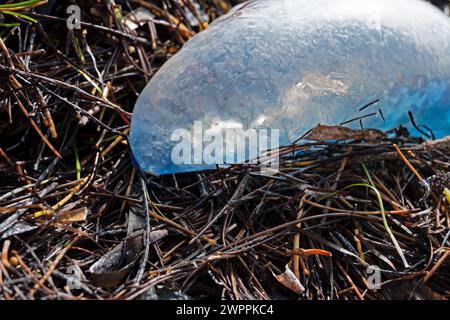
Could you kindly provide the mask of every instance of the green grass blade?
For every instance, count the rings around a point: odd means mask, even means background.
[[[44,0],[27,0],[29,1],[25,1],[19,2],[17,3],[0,5],[0,9],[5,9],[23,7],[30,6],[43,1]]]
[[[371,189],[375,192],[380,209],[383,223],[385,228],[391,239],[391,240],[395,247],[405,267],[405,268],[409,268],[409,265],[404,255],[402,250],[395,237],[390,227],[389,226],[386,216],[383,201],[381,195],[377,188],[375,186],[368,170],[364,163],[362,165],[363,169],[370,183],[370,185]]]
[[[2,11],[2,14],[10,15],[13,16],[18,17],[31,22],[36,23],[37,23],[37,20],[30,17],[26,15],[15,12],[7,11]]]

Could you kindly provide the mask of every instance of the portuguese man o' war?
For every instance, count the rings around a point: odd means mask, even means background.
[[[213,169],[217,166],[204,160],[201,153],[179,154],[192,162],[174,161],[174,150],[184,138],[189,142],[200,147],[207,145],[205,133],[223,132],[228,128],[254,129],[260,132],[264,129],[279,130],[279,146],[289,145],[317,124],[336,125],[347,122],[346,126],[355,129],[360,127],[386,130],[403,125],[416,134],[407,112],[412,111],[416,122],[430,127],[438,138],[450,133],[450,20],[437,9],[421,0],[255,0],[239,5],[212,23],[208,29],[195,36],[157,72],[138,98],[132,120],[130,141],[135,160],[143,171],[160,174]],[[195,125],[202,129],[203,136],[194,134]],[[370,102],[379,99],[378,103],[362,108]],[[346,122],[356,118],[360,120]]]

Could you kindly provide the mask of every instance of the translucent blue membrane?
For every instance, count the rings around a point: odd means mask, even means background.
[[[192,131],[194,121],[200,121],[206,129],[222,123],[233,123],[245,129],[264,128],[280,129],[280,145],[288,145],[317,124],[336,125],[356,117],[375,114],[362,120],[363,127],[384,130],[404,125],[417,135],[408,118],[408,111],[412,112],[417,123],[431,127],[437,137],[450,134],[450,20],[431,5],[419,0],[256,0],[240,5],[211,24],[209,28],[194,37],[157,72],[138,98],[131,124],[131,146],[136,162],[143,171],[162,174],[212,169],[214,165],[173,164],[170,153],[178,141],[171,141],[171,135],[175,129],[183,128]],[[381,101],[361,111],[362,106],[376,99]],[[346,126],[359,129],[360,121],[353,121]]]

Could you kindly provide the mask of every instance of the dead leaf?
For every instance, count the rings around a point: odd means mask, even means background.
[[[287,263],[286,267],[285,272],[279,275],[275,275],[272,271],[272,273],[277,280],[284,286],[294,292],[298,294],[302,294],[305,290],[303,286],[300,282],[300,281],[291,270],[288,263]]]
[[[123,282],[128,275],[142,251],[143,245],[143,232],[141,230],[132,235],[126,240],[118,244],[110,251],[103,256],[87,270],[91,276],[91,280],[95,285],[107,288],[115,286]],[[150,232],[150,244],[155,242],[166,236],[168,234],[167,230],[158,230]]]
[[[323,125],[319,124],[310,131],[303,139],[319,141],[335,140],[339,141],[346,140],[373,140],[378,139],[384,137],[383,133],[377,130],[372,129],[360,130],[354,130],[347,127],[339,126],[331,126]]]
[[[75,209],[66,211],[59,214],[57,220],[56,224],[60,223],[61,224],[70,224],[72,223],[85,221],[89,212],[89,211],[86,207],[82,207],[82,208]]]
[[[134,30],[145,24],[150,22],[154,20],[155,17],[148,9],[141,7],[131,12],[124,17],[124,23],[126,27],[130,30]]]

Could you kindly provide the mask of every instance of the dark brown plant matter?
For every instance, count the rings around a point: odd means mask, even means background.
[[[4,14],[0,33],[0,299],[195,299],[214,298],[239,299],[448,299],[450,287],[450,145],[450,141],[426,142],[412,138],[403,128],[369,137],[370,131],[359,132],[338,142],[326,142],[334,137],[316,130],[317,142],[283,149],[279,171],[264,172],[256,165],[240,165],[214,171],[161,177],[144,177],[133,168],[127,141],[130,119],[137,95],[160,66],[208,23],[231,8],[232,0],[152,0],[75,1],[81,8],[81,29],[69,30],[66,25],[68,0],[38,9],[13,8],[14,15]]]

